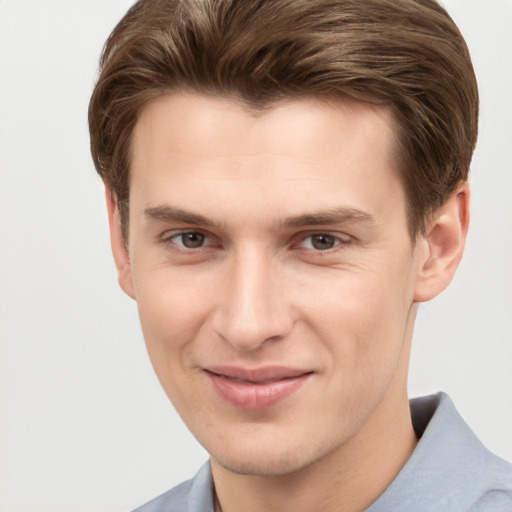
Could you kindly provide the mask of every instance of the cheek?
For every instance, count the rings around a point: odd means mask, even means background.
[[[164,268],[145,272],[135,267],[134,278],[137,302],[143,333],[149,355],[155,370],[164,388],[169,392],[168,388],[173,382],[172,375],[177,376],[187,363],[187,355],[211,307],[211,295],[201,288],[201,284],[182,275],[178,272],[171,272]]]
[[[391,272],[384,273],[376,271],[344,273],[334,276],[321,287],[318,282],[304,296],[304,307],[302,317],[306,319],[310,329],[323,338],[332,359],[332,365],[337,367],[339,376],[350,374],[360,380],[368,380],[379,375],[391,373],[402,349],[412,298],[412,289],[406,272],[393,272],[391,267]]]
[[[207,312],[212,298],[204,271],[198,268],[173,267],[150,254],[147,258],[142,249],[135,256],[132,271],[136,297],[143,328],[155,334],[158,339],[166,340],[170,337],[179,340],[201,319],[203,314]]]
[[[188,331],[192,328],[194,321],[197,317],[194,305],[193,293],[180,293],[175,290],[171,282],[167,285],[160,280],[156,280],[159,285],[137,286],[137,302],[142,326],[147,342],[153,344],[158,343],[177,346],[186,341]]]

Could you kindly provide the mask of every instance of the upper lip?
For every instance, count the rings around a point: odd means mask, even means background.
[[[292,378],[311,373],[313,371],[283,366],[268,366],[256,368],[247,368],[235,366],[212,366],[205,368],[207,372],[231,379],[255,383],[263,383],[277,381]]]

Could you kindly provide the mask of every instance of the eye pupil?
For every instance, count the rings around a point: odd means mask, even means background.
[[[201,247],[204,243],[205,235],[195,232],[188,232],[190,233],[185,233],[181,235],[182,242],[184,246],[191,249]]]
[[[330,235],[322,234],[312,235],[312,244],[315,249],[320,250],[327,250],[332,248],[335,244],[335,237]]]

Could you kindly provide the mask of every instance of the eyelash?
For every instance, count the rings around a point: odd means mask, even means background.
[[[306,243],[309,239],[309,247],[300,247],[309,250],[310,250],[321,255],[326,254],[339,250],[343,247],[347,245],[350,241],[343,237],[327,232],[314,232],[301,237],[299,241],[299,247]],[[314,247],[314,243],[313,241],[314,237],[326,237],[332,241],[334,245],[331,247],[323,249],[318,249]]]
[[[166,246],[171,245],[176,246],[180,248],[179,250],[188,251],[195,251],[209,246],[202,245],[197,248],[188,248],[183,245],[173,240],[175,239],[189,234],[200,235],[206,240],[210,240],[212,237],[209,235],[198,230],[183,230],[164,234],[160,239],[161,243]]]
[[[314,232],[303,233],[294,237],[296,241],[291,246],[309,251],[319,256],[324,256],[343,249],[352,242],[352,238],[347,235],[342,236],[328,232],[318,231]],[[171,246],[179,251],[190,253],[200,251],[206,249],[212,245],[213,236],[198,230],[182,230],[164,234],[159,241],[166,246]],[[182,243],[173,240],[186,235],[199,235],[203,237],[205,241],[210,242],[206,245],[202,245],[193,248],[187,247]],[[319,237],[324,236],[332,239],[334,243],[333,247],[327,248],[323,250],[312,247],[312,240],[314,236]],[[305,247],[301,246],[308,240],[310,240],[310,247]]]

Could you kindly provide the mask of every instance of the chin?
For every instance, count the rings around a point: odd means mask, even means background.
[[[231,457],[222,455],[221,457],[214,457],[217,463],[230,472],[241,475],[262,476],[284,476],[299,471],[310,464],[312,461],[304,460],[296,454],[290,456],[273,454],[269,456],[263,453],[259,453],[256,457],[252,457],[248,454],[243,457]]]
[[[264,476],[282,476],[291,474],[301,470],[327,455],[331,450],[324,446],[316,446],[310,442],[292,443],[287,446],[285,442],[290,440],[271,440],[267,439],[252,443],[245,442],[238,446],[234,440],[228,446],[218,447],[210,452],[211,457],[223,468],[233,473],[241,475]]]

